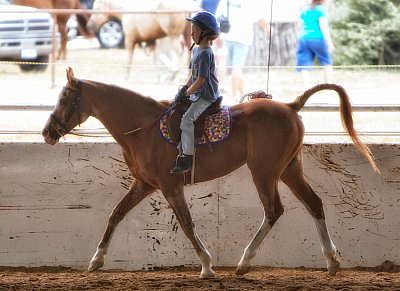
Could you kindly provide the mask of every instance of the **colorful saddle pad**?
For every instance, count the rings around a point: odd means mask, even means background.
[[[231,121],[231,114],[229,106],[222,106],[222,109],[219,113],[207,116],[205,123],[205,132],[201,140],[196,143],[199,144],[206,144],[208,140],[212,144],[221,142],[228,138],[230,134],[232,128]],[[174,144],[178,144],[171,137],[167,124],[167,115],[163,115],[159,121],[159,130],[162,137],[167,141]]]

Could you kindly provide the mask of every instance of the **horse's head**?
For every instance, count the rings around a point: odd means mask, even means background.
[[[107,16],[102,14],[92,14],[89,18],[86,25],[86,29],[90,32],[92,33],[96,33],[98,29],[101,24],[107,21]]]
[[[70,132],[74,127],[87,120],[88,116],[81,109],[81,88],[82,82],[75,77],[72,68],[67,68],[67,77],[68,81],[59,94],[57,103],[42,131],[42,135],[46,143],[53,145],[58,143],[59,139]]]
[[[91,14],[89,19],[86,25],[87,30],[93,33],[96,33],[100,26],[104,23],[108,21],[111,17],[109,14],[108,14],[95,13]],[[111,10],[116,9],[115,4],[109,3],[113,1],[96,0],[93,4],[92,10],[94,11],[101,10]]]

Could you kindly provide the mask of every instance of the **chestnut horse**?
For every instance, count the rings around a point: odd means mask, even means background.
[[[79,0],[12,0],[11,4],[17,5],[21,5],[33,7],[41,9],[84,9],[81,5]],[[66,59],[67,51],[67,40],[68,42],[67,28],[66,26],[71,14],[57,14],[57,22],[58,30],[61,35],[61,45],[58,51],[57,56],[58,60],[62,59]],[[86,26],[89,16],[77,14],[76,17],[78,22],[79,28],[80,33],[86,37],[94,37],[95,35],[87,30]]]
[[[98,26],[108,20],[114,18],[121,19],[122,26],[124,33],[125,48],[128,52],[126,79],[128,79],[133,58],[133,54],[136,46],[144,44],[147,47],[154,48],[157,40],[167,37],[171,38],[175,42],[179,42],[179,38],[182,34],[184,44],[188,49],[191,45],[190,24],[185,18],[189,16],[189,13],[181,12],[183,13],[174,13],[156,14],[152,13],[126,14],[112,14],[108,15],[98,14],[92,14],[88,22],[87,26],[90,31],[95,31]],[[185,11],[184,7],[180,4],[176,4],[171,1],[159,0],[147,2],[137,2],[106,0],[96,0],[93,5],[93,10],[136,10],[140,11],[162,10],[180,10]]]
[[[361,142],[353,126],[352,110],[348,96],[343,88],[334,84],[322,84],[309,89],[292,102],[287,104],[267,99],[257,99],[231,106],[233,132],[225,142],[214,145],[214,152],[210,153],[208,147],[198,147],[196,156],[195,182],[204,182],[226,175],[246,163],[251,173],[264,209],[264,220],[254,237],[245,249],[236,269],[236,274],[243,275],[251,270],[251,261],[264,238],[284,211],[278,191],[278,180],[281,179],[304,205],[314,220],[320,239],[323,254],[326,260],[329,273],[333,275],[337,272],[340,264],[336,248],[330,237],[325,219],[322,201],[306,181],[303,174],[302,149],[304,126],[298,113],[313,94],[324,89],[335,90],[340,98],[340,111],[342,123],[357,148],[368,159],[374,170],[379,171],[368,147]],[[193,245],[202,265],[200,277],[214,277],[211,262],[211,255],[197,234],[184,194],[185,176],[178,174],[170,174],[170,170],[174,165],[178,151],[174,145],[163,140],[155,122],[169,106],[169,102],[161,102],[121,87],[75,78],[72,69],[67,68],[67,83],[60,93],[55,107],[42,132],[45,142],[52,145],[57,144],[60,138],[68,133],[76,126],[92,116],[100,120],[122,148],[125,160],[130,171],[135,178],[129,190],[112,212],[109,218],[108,224],[88,268],[91,271],[101,268],[113,234],[118,224],[128,212],[147,196],[159,189],[173,210],[185,234]],[[135,132],[126,134],[136,128]]]

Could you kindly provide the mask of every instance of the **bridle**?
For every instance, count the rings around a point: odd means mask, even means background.
[[[78,124],[80,127],[81,121],[81,115],[80,108],[81,94],[82,80],[77,79],[76,87],[69,85],[64,86],[63,90],[72,91],[75,95],[70,107],[68,114],[64,120],[61,120],[54,115],[55,114],[50,114],[50,122],[49,127],[52,127],[58,135],[57,139],[63,137],[67,134],[71,134],[79,136],[98,137],[102,137],[104,136],[88,135],[71,132],[74,129],[68,130],[67,126],[73,114],[77,111],[78,117]],[[148,124],[123,133],[122,135],[129,135],[135,133],[144,129],[151,126],[161,118],[165,114],[164,112],[161,116],[156,118]],[[177,104],[173,103],[174,106],[169,108],[167,112],[170,112]]]
[[[74,92],[75,95],[70,107],[67,117],[63,120],[58,119],[54,114],[50,114],[51,121],[50,124],[54,129],[59,136],[59,137],[63,137],[70,131],[67,129],[67,125],[75,112],[76,110],[78,114],[78,123],[80,127],[81,121],[80,106],[80,102],[82,81],[78,79],[77,82],[76,87],[68,86],[68,85],[63,88],[65,89]]]

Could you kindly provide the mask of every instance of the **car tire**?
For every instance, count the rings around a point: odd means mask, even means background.
[[[97,32],[97,37],[100,44],[102,48],[120,48],[124,47],[124,34],[120,20],[113,18],[102,24],[99,28]]]
[[[47,56],[41,56],[34,60],[30,61],[30,64],[20,64],[19,66],[22,72],[42,72],[46,70],[48,66],[49,58],[48,54]],[[35,64],[36,62],[39,63],[45,63],[43,64]]]

